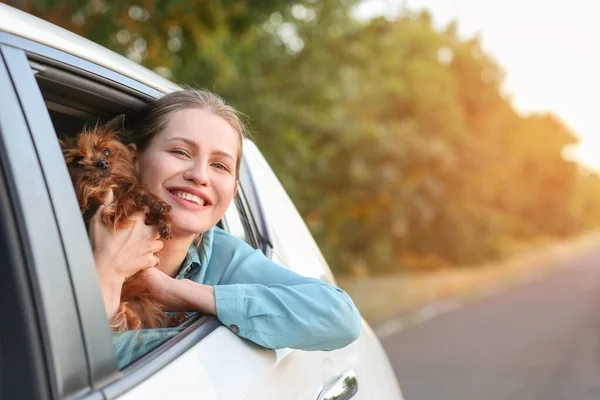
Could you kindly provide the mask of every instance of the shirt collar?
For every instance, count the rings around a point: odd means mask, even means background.
[[[197,249],[193,243],[189,248],[186,256],[176,277],[176,279],[182,279],[187,278],[191,275],[192,271],[201,266],[200,259]]]
[[[192,279],[198,282],[203,283],[206,266],[207,266],[212,252],[212,246],[214,234],[214,228],[203,234],[202,240],[198,247],[196,247],[193,242],[188,249],[187,254],[175,279]],[[201,273],[197,274],[198,270]]]

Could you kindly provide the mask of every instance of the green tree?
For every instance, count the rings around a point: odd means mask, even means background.
[[[482,49],[479,38],[460,39],[455,21],[442,30],[435,28],[428,11],[408,12],[394,20],[380,18],[361,23],[350,16],[355,0],[244,1],[240,0],[140,1],[127,4],[100,0],[25,0],[11,3],[123,54],[176,81],[215,90],[249,117],[256,141],[310,227],[333,269],[339,273],[387,273],[405,269],[476,263],[504,255],[516,242],[544,237],[560,237],[596,227],[600,222],[600,178],[563,157],[566,148],[576,142],[575,136],[559,119],[549,114],[520,115],[502,92],[504,73],[495,60]]]

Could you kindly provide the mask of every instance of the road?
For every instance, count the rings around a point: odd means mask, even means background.
[[[395,370],[406,400],[542,400],[575,400],[600,399],[600,248],[572,260],[571,265],[555,275],[520,286],[459,308],[387,337],[382,341]]]

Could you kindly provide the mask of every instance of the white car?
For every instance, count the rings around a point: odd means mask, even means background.
[[[231,333],[215,317],[199,315],[187,321],[182,331],[119,371],[95,272],[93,256],[56,135],[76,133],[86,121],[105,120],[119,114],[134,114],[150,101],[180,88],[166,79],[98,45],[19,10],[0,4],[0,279],[2,286],[0,297],[0,399],[175,399],[179,398],[214,399],[403,399],[394,374],[382,347],[368,325],[363,321],[360,339],[345,348],[331,352],[264,349]],[[239,194],[220,224],[225,229],[263,251],[275,261],[299,273],[336,283],[307,227],[253,141],[245,141]]]

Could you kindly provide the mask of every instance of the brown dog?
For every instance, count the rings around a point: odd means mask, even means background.
[[[147,225],[157,225],[160,236],[164,239],[168,239],[172,236],[167,214],[172,210],[171,206],[157,198],[137,182],[136,172],[132,157],[126,146],[117,137],[124,132],[124,116],[121,115],[108,122],[106,125],[90,129],[86,128],[77,136],[60,142],[66,164],[68,168],[85,222],[87,227],[91,218],[102,204],[111,189],[114,194],[114,202],[103,209],[100,220],[114,231],[128,227],[132,222],[130,217],[137,212],[145,212]],[[111,328],[116,331],[120,331],[163,327],[168,324],[168,319],[160,304],[154,301],[149,294],[143,276],[140,271],[127,279],[123,284],[119,309],[111,321]]]

